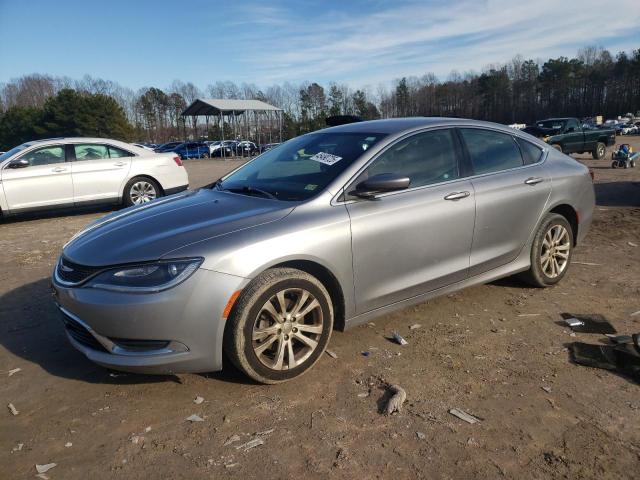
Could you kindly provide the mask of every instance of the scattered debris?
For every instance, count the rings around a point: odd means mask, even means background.
[[[629,246],[635,247],[639,246],[635,243],[630,241],[628,242],[627,242]]]
[[[631,343],[633,340],[632,336],[628,335],[624,335],[606,334],[606,335],[612,343],[619,344],[627,343]]]
[[[265,436],[270,434],[274,432],[275,430],[275,428],[272,428],[264,431],[258,432],[255,433],[256,436]]]
[[[572,261],[571,264],[590,266],[601,266],[601,264],[589,262],[586,262]]]
[[[147,426],[144,431],[146,432],[144,433],[148,433],[153,429],[149,426]]]
[[[409,329],[412,330],[418,329],[422,327],[422,325],[420,324],[414,324],[410,326]]]
[[[73,443],[71,442],[66,442],[64,446],[66,447],[64,448],[69,448],[73,446]]]
[[[401,387],[397,385],[392,385],[388,388],[393,394],[389,399],[387,405],[385,409],[385,414],[388,415],[392,414],[395,412],[401,413],[403,403],[406,401],[407,396],[405,390]]]
[[[21,370],[21,368],[15,368],[13,369],[8,371],[8,376],[10,377],[16,373],[20,372]]]
[[[422,432],[416,432],[416,435],[418,439],[422,440],[426,438],[426,435]]]
[[[552,390],[551,387],[547,386],[542,386],[541,389],[548,393],[551,393]]]
[[[143,439],[145,438],[137,435],[134,435],[130,437],[130,441],[135,445],[139,444],[141,440],[145,440]]]
[[[194,422],[203,422],[204,420],[203,418],[195,414],[192,415],[186,418],[187,421]]]
[[[519,314],[518,317],[534,317],[539,316],[542,314],[536,313],[529,313],[527,314]]]
[[[570,345],[573,361],[578,364],[591,367],[614,371],[631,377],[640,383],[640,334],[633,334],[632,339],[633,343],[624,343],[613,345],[598,345],[576,342]]]
[[[7,406],[12,415],[16,416],[17,414],[18,416],[19,412],[12,403],[9,403]]]
[[[640,315],[640,310],[637,311],[632,313],[629,315],[632,317],[639,315]]]
[[[596,314],[592,315],[574,315],[567,313],[561,314],[566,324],[574,331],[581,333],[615,334],[617,331],[610,322],[608,322],[604,316]]]
[[[12,452],[22,451],[21,450],[23,449],[24,445],[24,443],[18,443],[14,448],[13,446]]]
[[[338,357],[336,353],[331,350],[327,349],[326,348],[325,353],[332,358],[337,359]]]
[[[359,392],[357,396],[361,398],[365,398],[370,396],[369,392],[361,392],[360,394]]]
[[[455,408],[449,410],[449,413],[466,422],[470,424],[474,424],[480,422],[480,419],[459,409]]]
[[[43,474],[36,474],[35,477],[44,480],[49,480],[49,478],[46,474],[42,473]]]
[[[408,342],[398,333],[394,331],[392,334],[392,337],[395,342],[402,346],[404,346],[408,345]]]
[[[240,441],[240,436],[236,434],[234,434],[234,435],[228,438],[223,444],[223,446],[228,446],[232,444],[233,443]]]
[[[233,468],[239,465],[239,463],[231,463],[223,465],[228,469]]]
[[[204,402],[204,398],[200,396],[196,396],[196,397],[193,401],[194,404],[199,405],[203,403]]]
[[[247,451],[258,446],[264,445],[264,441],[260,438],[254,438],[254,439],[244,444],[234,447],[238,450],[242,449],[245,451]]]
[[[42,465],[38,464],[35,465],[36,469],[39,474],[43,474],[55,467],[58,465],[55,463],[48,463],[50,464],[46,464]]]
[[[365,351],[361,352],[362,356],[367,357],[369,357],[371,354],[372,353],[368,351]]]

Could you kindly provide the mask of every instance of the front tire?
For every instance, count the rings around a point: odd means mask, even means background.
[[[128,182],[124,188],[123,199],[125,206],[140,205],[151,201],[163,196],[162,190],[155,180],[145,177],[135,177]]]
[[[559,282],[565,275],[569,267],[573,249],[573,233],[571,225],[562,215],[550,213],[543,220],[535,235],[531,250],[531,268],[522,274],[522,279],[534,286],[542,288],[551,286]]]
[[[243,291],[233,308],[225,330],[224,347],[226,354],[234,365],[252,379],[260,383],[273,384],[286,381],[306,373],[319,359],[328,344],[332,332],[334,311],[329,293],[320,281],[306,272],[290,268],[275,268],[266,271],[254,279]]]
[[[604,158],[606,154],[606,146],[603,142],[598,142],[595,148],[592,153],[592,157],[597,160],[600,160]]]

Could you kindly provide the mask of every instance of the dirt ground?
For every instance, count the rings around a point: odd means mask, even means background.
[[[577,157],[595,170],[598,203],[593,227],[584,244],[576,249],[573,262],[590,262],[598,265],[574,264],[561,284],[546,290],[530,289],[512,278],[465,290],[379,319],[346,332],[335,332],[329,347],[338,357],[324,356],[310,373],[298,380],[275,386],[254,385],[231,368],[216,374],[161,377],[114,373],[89,362],[69,345],[49,294],[49,274],[65,240],[102,212],[10,220],[0,225],[0,354],[0,479],[33,478],[36,464],[57,463],[46,475],[53,479],[154,478],[359,478],[576,478],[637,478],[640,464],[640,384],[610,372],[570,364],[566,343],[578,340],[594,343],[603,341],[602,335],[572,333],[559,323],[562,313],[603,315],[622,333],[640,332],[640,294],[640,169],[611,170],[608,162]],[[188,161],[192,187],[206,184],[238,164],[227,160]],[[402,385],[409,396],[402,413],[388,417],[380,414],[388,382]],[[457,407],[482,419],[478,424],[467,424],[447,412]],[[410,342],[402,348],[385,338],[396,329]],[[258,437],[264,444],[251,448],[241,446]],[[201,423],[185,421],[192,413],[205,419]],[[640,137],[626,139],[640,151]],[[20,413],[14,417],[6,406],[11,402]],[[205,399],[200,405],[193,402],[198,395]],[[9,377],[9,369],[22,369]]]

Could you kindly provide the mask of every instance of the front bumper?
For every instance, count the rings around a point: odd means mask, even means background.
[[[225,306],[234,292],[243,288],[249,280],[200,268],[190,278],[172,289],[150,294],[112,292],[88,287],[65,287],[53,281],[54,297],[62,315],[68,338],[73,346],[94,362],[109,368],[132,372],[162,374],[215,371],[222,369],[222,346],[225,322],[222,317]]]

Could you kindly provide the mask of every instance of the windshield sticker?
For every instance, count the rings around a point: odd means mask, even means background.
[[[336,163],[342,159],[342,157],[336,156],[328,153],[320,152],[308,158],[310,159],[330,166]]]
[[[308,184],[305,186],[305,190],[312,191],[316,189],[317,187],[317,185],[315,184]]]

